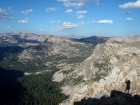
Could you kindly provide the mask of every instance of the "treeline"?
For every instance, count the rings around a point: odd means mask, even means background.
[[[5,58],[0,61],[0,103],[1,101],[0,105],[57,105],[67,98],[69,98],[61,93],[61,91],[60,87],[64,84],[60,83],[57,83],[52,81],[52,77],[55,72],[59,70],[56,66],[60,63],[59,62],[63,61],[70,64],[71,63],[78,63],[84,60],[85,58],[80,57],[72,58],[64,58],[66,57],[60,55],[50,56],[45,57],[43,54],[39,54],[43,59],[34,58],[33,60],[29,60],[26,62],[20,62],[17,57],[17,54],[11,54],[13,55],[9,55]],[[33,75],[24,76],[24,72],[34,73],[35,72],[40,72],[43,70],[49,70],[49,72],[44,72],[43,74]],[[51,64],[47,67],[45,66],[46,62],[51,62]],[[75,84],[81,80],[80,78],[79,78],[74,81],[77,82],[73,84]],[[34,57],[38,56],[35,53]]]
[[[29,105],[33,104],[34,105],[57,105],[61,102],[67,98],[67,97],[62,94],[61,95],[60,85],[58,83],[54,82],[52,82],[52,76],[57,69],[54,66],[54,68],[51,72],[47,72],[44,74],[35,75],[25,76],[18,79],[18,81],[20,81],[22,83],[23,87],[26,87],[26,92],[28,93],[24,95],[24,99],[27,99],[24,101],[26,105],[28,104]],[[32,98],[29,97],[33,96],[32,97]]]
[[[58,69],[54,67],[50,69],[53,71],[47,72],[44,74],[33,75],[25,76],[22,74],[24,73],[16,70],[5,70],[1,68],[0,69],[0,85],[1,83],[0,90],[0,97],[1,105],[57,105],[68,97],[62,94],[61,95],[60,84],[56,83],[57,82],[52,82],[52,76]]]

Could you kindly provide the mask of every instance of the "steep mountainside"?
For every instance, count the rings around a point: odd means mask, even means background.
[[[130,86],[130,92],[132,95],[136,94],[140,94],[140,83],[140,79],[139,75],[140,65],[139,67],[140,61],[140,46],[139,48],[140,43],[139,42],[127,43],[122,44],[117,42],[118,43],[114,42],[109,41],[111,42],[107,42],[104,44],[100,44],[95,47],[93,54],[84,61],[77,66],[72,72],[65,76],[64,81],[64,87],[62,87],[63,93],[70,96],[67,100],[62,103],[61,105],[69,105],[86,97],[89,98],[89,97],[94,98],[98,98],[105,95],[105,96],[109,96],[111,91],[111,90],[115,90],[125,92],[127,83],[126,85],[125,81],[129,79],[131,83]],[[79,83],[74,85],[69,81],[73,79],[78,80]]]

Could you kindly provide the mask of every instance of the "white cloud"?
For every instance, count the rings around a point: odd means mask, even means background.
[[[63,5],[66,7],[71,7],[81,9],[85,9],[86,7],[85,8],[85,3],[91,3],[92,2],[96,4],[99,4],[99,0],[56,0],[59,2],[63,2]]]
[[[130,15],[132,13],[130,12],[124,12],[122,13]]]
[[[10,26],[7,26],[7,28],[10,28]]]
[[[32,9],[28,9],[30,10],[27,10],[23,11],[25,10],[21,11],[21,14],[27,14],[32,12],[34,10]]]
[[[92,2],[96,4],[99,4],[99,0],[77,0],[79,2],[89,3]],[[76,1],[76,0],[75,0],[75,1]]]
[[[77,18],[79,19],[84,18],[84,15],[82,15],[87,13],[87,11],[85,10],[81,11],[78,11],[76,12],[78,16]]]
[[[113,21],[111,20],[100,20],[96,22],[99,24],[113,24]]]
[[[134,19],[132,18],[126,18],[126,20],[130,20],[130,21]]]
[[[51,21],[51,23],[60,23],[61,21],[60,20],[56,21],[52,20],[54,21]]]
[[[51,21],[51,23],[55,23],[55,21]]]
[[[11,19],[13,17],[8,13],[6,11],[6,9],[0,8],[0,19]]]
[[[34,31],[40,32],[39,31],[43,31],[43,29],[39,29]],[[34,29],[33,29],[34,30]]]
[[[72,7],[81,9],[85,9],[85,7],[84,3],[79,3],[73,2],[75,3],[68,2],[64,2],[64,6],[67,7]]]
[[[84,15],[78,15],[77,19],[78,18],[79,19],[84,18]]]
[[[11,7],[9,5],[8,9],[11,10]]]
[[[95,20],[91,20],[93,21],[88,21],[87,24],[92,24],[96,22]]]
[[[81,21],[81,25],[84,25],[86,23],[83,21]]]
[[[140,8],[140,0],[135,1],[137,2],[129,2],[118,6],[121,8]]]
[[[92,20],[91,23],[95,23],[95,20]]]
[[[97,4],[99,4],[99,0],[56,0],[59,2],[81,2],[86,3],[93,2]]]
[[[88,12],[85,10],[81,11],[78,11],[75,13],[80,14],[86,14]]]
[[[57,23],[60,23],[61,21],[62,20],[58,20]]]
[[[62,26],[58,27],[60,29],[71,29],[77,27],[79,25],[69,22],[63,22]]]
[[[52,8],[48,7],[46,10],[46,12],[59,10],[59,8],[57,7],[50,7]]]
[[[39,31],[42,31],[44,29],[39,29]]]
[[[0,9],[0,13],[6,13],[6,10],[1,8]]]
[[[17,21],[19,23],[28,23],[28,19],[29,20],[27,17],[26,19]]]
[[[69,0],[56,0],[59,2],[67,2]]]
[[[68,9],[64,12],[69,13],[70,13],[74,10],[71,9]]]

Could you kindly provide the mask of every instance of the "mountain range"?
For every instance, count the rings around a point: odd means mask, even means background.
[[[69,37],[63,36],[64,37],[59,36],[47,35],[37,35],[33,33],[22,33],[14,33],[0,34],[0,67],[4,70],[17,70],[23,73],[25,78],[32,76],[41,75],[43,76],[44,74],[51,73],[51,84],[55,82],[59,84],[59,89],[61,89],[61,94],[67,95],[67,99],[58,103],[61,105],[68,105],[73,104],[81,100],[87,98],[85,99],[91,98],[95,99],[99,98],[103,96],[109,97],[112,90],[119,91],[125,93],[126,88],[127,84],[125,83],[128,79],[131,82],[129,92],[133,97],[135,94],[140,95],[140,71],[139,73],[140,68],[139,63],[140,65],[140,37],[139,35],[131,37],[118,37],[110,38],[108,37],[94,36],[77,39]],[[87,101],[91,101],[91,104],[86,105],[92,105],[94,102],[90,100]],[[19,79],[21,83],[25,80],[23,79],[22,81]],[[25,85],[25,89],[26,88],[30,87]],[[122,101],[122,105],[124,104]],[[51,91],[52,89],[48,90]]]

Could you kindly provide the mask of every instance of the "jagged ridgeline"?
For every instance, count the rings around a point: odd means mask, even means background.
[[[60,37],[45,35],[27,34],[20,33],[14,34],[15,33],[11,33],[4,35],[0,35],[0,71],[1,69],[0,76],[0,85],[1,83],[0,91],[1,103],[4,105],[12,105],[10,104],[17,105],[15,104],[22,105],[40,105],[46,104],[52,105],[56,105],[60,103],[68,97],[61,93],[61,89],[60,88],[62,87],[63,83],[52,82],[52,77],[55,73],[56,72],[67,66],[67,68],[72,67],[71,71],[63,71],[64,74],[70,74],[74,68],[92,54],[93,51],[96,44],[106,42],[107,38],[90,37],[95,40],[96,40],[96,42],[92,41],[87,38],[79,39],[75,39],[68,37]],[[97,42],[97,39],[98,39],[99,42]],[[78,82],[81,79],[79,78]],[[73,83],[76,84],[78,83]]]

